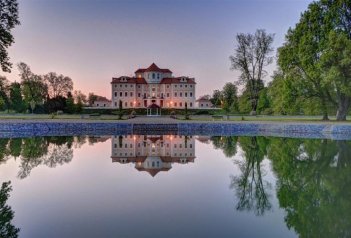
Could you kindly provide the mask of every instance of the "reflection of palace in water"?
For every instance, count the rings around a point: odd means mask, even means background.
[[[194,162],[195,156],[195,139],[191,136],[161,135],[130,135],[126,136],[116,136],[112,137],[112,162],[117,162],[122,164],[133,163],[135,164],[135,168],[140,171],[147,171],[151,176],[155,176],[159,171],[167,171],[171,169],[173,163],[186,164],[190,162]]]

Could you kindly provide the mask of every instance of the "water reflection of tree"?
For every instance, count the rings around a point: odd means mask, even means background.
[[[240,137],[239,142],[240,146],[243,151],[243,159],[235,161],[241,171],[241,175],[237,176],[231,176],[231,185],[229,187],[236,190],[236,194],[239,200],[237,204],[237,210],[241,210],[254,211],[256,215],[263,215],[266,211],[271,209],[271,204],[266,190],[271,187],[270,183],[263,180],[264,175],[265,175],[261,164],[266,154],[266,149],[268,141],[266,138],[250,137]]]
[[[20,138],[0,138],[0,163],[6,161],[9,157],[19,158],[21,159],[20,164],[20,169],[18,173],[18,177],[23,179],[29,175],[32,169],[42,164],[51,167],[68,163],[73,159],[73,148],[79,148],[88,141],[91,144],[101,141],[95,137],[90,139],[88,136],[81,136],[73,137],[69,136],[63,137],[54,136],[50,137],[42,137]]]
[[[215,149],[221,149],[223,152],[225,156],[229,158],[234,156],[237,152],[237,145],[238,137],[232,136],[223,137],[221,136],[214,136],[210,138]]]
[[[10,182],[4,182],[1,187],[0,192],[0,237],[7,238],[14,238],[18,237],[18,232],[19,234],[20,229],[15,227],[12,223],[11,225],[12,220],[14,217],[14,212],[8,204],[7,206],[7,201],[10,196],[10,191],[11,193],[12,187],[10,186]]]
[[[270,145],[268,156],[272,160],[273,168],[277,176],[277,193],[280,206],[286,210],[286,215],[285,220],[288,227],[293,228],[298,233],[300,237],[350,237],[351,235],[351,169],[351,142],[347,141],[311,140],[281,139],[272,139]]]

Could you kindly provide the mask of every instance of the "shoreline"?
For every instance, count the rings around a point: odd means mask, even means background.
[[[117,121],[109,120],[101,120],[71,119],[67,120],[57,119],[23,120],[19,119],[13,120],[0,120],[0,137],[22,137],[45,136],[64,136],[87,135],[97,136],[102,135],[141,134],[168,134],[191,135],[224,136],[266,136],[281,137],[304,138],[312,138],[342,140],[351,140],[351,124],[339,122],[303,122],[299,121],[295,122],[259,121],[190,121],[178,120],[167,118],[135,118],[133,119]]]

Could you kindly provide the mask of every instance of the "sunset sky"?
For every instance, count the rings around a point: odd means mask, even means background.
[[[240,73],[230,70],[229,56],[235,51],[235,34],[253,32],[260,27],[276,34],[274,44],[277,49],[284,41],[284,36],[288,29],[296,24],[301,14],[311,1],[301,0],[196,0],[170,0],[146,1],[126,0],[122,1],[102,0],[19,0],[21,25],[14,29],[15,42],[9,50],[11,60],[14,64],[11,74],[0,72],[12,81],[19,80],[16,64],[22,61],[28,64],[34,73],[43,74],[52,71],[69,76],[73,79],[75,89],[79,89],[86,93],[91,92],[111,98],[110,85],[112,76],[132,75],[137,68],[147,67],[154,62],[160,67],[171,69],[175,76],[190,76],[196,78],[197,86],[196,96],[211,94],[214,89],[219,89],[228,81],[234,82]],[[276,67],[272,66],[269,70],[270,75]]]

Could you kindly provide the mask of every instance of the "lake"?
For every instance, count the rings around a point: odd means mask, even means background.
[[[351,237],[351,141],[339,140],[266,137],[242,137],[158,135],[125,135],[119,136],[32,137],[28,138],[0,138],[0,180],[2,187],[0,194],[0,237],[91,237]]]

